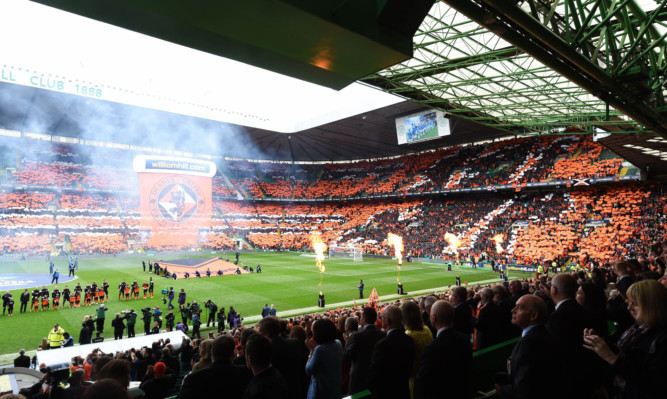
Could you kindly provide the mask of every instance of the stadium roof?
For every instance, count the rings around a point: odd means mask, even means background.
[[[432,148],[488,140],[507,136],[506,132],[454,117],[450,121],[451,135],[429,141],[403,146],[397,144],[395,117],[426,109],[421,105],[406,101],[325,124],[293,134],[286,134],[268,130],[236,125],[111,102],[7,83],[0,83],[0,127],[30,133],[45,133],[57,136],[71,137],[116,143],[238,158],[278,161],[299,161],[312,162],[363,159],[400,155]]]
[[[622,2],[525,0],[513,2],[498,0],[446,0],[435,3],[414,37],[414,57],[368,77],[364,81],[423,104],[490,126],[514,132],[547,132],[576,126],[587,132],[605,131],[640,132],[651,130],[667,137],[665,97],[667,93],[667,1],[627,0]]]
[[[433,147],[513,134],[550,134],[568,132],[640,134],[643,143],[657,136],[667,137],[667,41],[667,0],[627,0],[611,3],[594,0],[524,0],[513,2],[498,0],[449,0],[434,3],[413,37],[414,57],[365,77],[362,81],[427,107],[443,110],[453,117],[453,126],[469,126],[457,133],[456,127],[450,138],[406,147],[397,146],[391,120],[410,106],[401,104],[376,111],[371,110],[397,101],[347,111],[348,120],[332,121],[346,116],[336,108],[329,112],[335,119],[285,128],[269,131],[255,123],[232,122],[256,128],[246,128],[248,142],[268,151],[267,158],[287,160],[333,160],[398,154]],[[284,113],[291,109],[290,118],[312,118],[312,108],[324,109],[313,95],[304,102],[316,106],[297,109],[286,101],[272,101]],[[89,3],[66,0],[38,0],[86,15]],[[228,112],[262,120],[258,109]],[[183,4],[178,2],[148,1],[154,12],[160,13],[162,4]],[[192,41],[193,47],[206,51],[210,46],[204,39]],[[208,108],[184,100],[173,108]],[[174,81],[206,83],[206,79],[192,80],[189,76],[178,76]],[[203,29],[201,22],[192,18],[186,28]],[[201,12],[197,5],[185,10],[189,17]],[[83,29],[92,36],[100,24],[88,25]],[[306,7],[314,3],[284,0],[285,3]],[[275,131],[294,132],[292,138],[275,136]],[[318,80],[307,74],[299,75],[295,66],[290,75]],[[107,6],[129,3],[121,0],[107,0]],[[135,93],[137,98],[155,97],[154,93]],[[286,50],[287,44],[274,43],[276,51]],[[256,35],[252,24],[247,23],[248,36]],[[291,92],[290,85],[279,85],[285,95]],[[115,55],[112,41],[107,43],[106,51]],[[143,28],[140,23],[138,30],[151,30],[147,20]],[[257,105],[267,105],[258,94]],[[245,81],[244,75],[233,75],[234,79]],[[200,53],[193,50],[187,56],[198,57]],[[475,128],[464,119],[484,126]],[[346,47],[331,45],[333,52]],[[344,19],[347,9],[337,9]],[[377,123],[365,122],[377,115]],[[152,57],[140,57],[142,64]],[[134,83],[144,83],[136,75]],[[375,57],[371,51],[364,59]],[[226,73],[210,75],[216,78]],[[355,14],[349,18],[363,18]],[[78,51],[85,54],[88,48]]]

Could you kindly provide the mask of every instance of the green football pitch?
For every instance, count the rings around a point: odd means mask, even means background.
[[[83,287],[92,280],[100,284],[106,278],[110,285],[110,301],[106,303],[109,310],[103,336],[108,340],[114,337],[109,321],[117,312],[132,308],[139,313],[141,308],[158,306],[165,311],[160,290],[173,286],[176,292],[185,289],[188,302],[195,300],[201,304],[210,299],[227,310],[231,304],[248,322],[256,321],[265,303],[274,304],[280,316],[314,311],[320,290],[325,294],[327,305],[350,303],[357,298],[359,304],[367,302],[358,300],[359,293],[357,288],[360,279],[364,279],[366,299],[375,287],[379,296],[389,298],[397,289],[397,263],[389,259],[366,258],[361,262],[344,259],[324,260],[326,270],[322,275],[315,266],[315,258],[304,253],[241,253],[240,263],[255,267],[261,263],[262,273],[170,280],[155,276],[155,298],[144,300],[142,291],[139,300],[118,301],[117,285],[124,279],[129,283],[136,279],[140,284],[151,275],[142,271],[141,260],[150,258],[140,256],[84,258],[79,259],[78,279],[68,284],[70,289],[79,281]],[[78,341],[83,316],[95,313],[96,306],[19,314],[19,298],[22,290],[13,290],[12,294],[16,302],[14,316],[1,316],[4,339],[0,340],[0,354],[14,353],[20,349],[34,350],[57,322]],[[443,264],[404,263],[399,278],[408,293],[446,287],[454,283],[457,275],[469,283],[497,279],[497,274],[488,270],[454,269],[449,273]],[[0,263],[3,273],[48,273],[48,263],[44,260],[8,261]],[[234,253],[209,255],[153,256],[152,260],[172,260],[188,258],[220,256],[234,260]],[[60,270],[66,270],[66,258],[55,261]],[[140,321],[137,326],[138,333],[143,330]],[[63,289],[65,284],[61,283],[58,288]]]

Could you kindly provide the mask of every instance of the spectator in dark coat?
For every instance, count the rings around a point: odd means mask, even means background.
[[[531,295],[524,295],[517,302],[512,312],[512,323],[522,329],[522,338],[515,346],[512,353],[509,369],[509,373],[498,373],[495,379],[496,391],[501,399],[510,398],[562,398],[561,388],[565,380],[562,376],[561,370],[563,370],[556,342],[544,326],[548,313],[545,302],[539,297]],[[559,381],[555,385],[553,381]]]
[[[481,300],[479,313],[477,318],[472,321],[477,333],[476,349],[482,349],[501,342],[502,338],[502,330],[498,327],[502,324],[500,310],[497,305],[493,302],[494,293],[491,288],[483,288],[480,293]]]
[[[393,398],[410,399],[409,380],[413,363],[414,353],[414,344],[412,338],[406,335],[402,325],[402,313],[399,307],[391,305],[385,308],[382,313],[383,328],[387,331],[387,335],[375,345],[369,372],[369,387],[374,398]]]
[[[452,305],[445,301],[438,301],[432,307],[431,316],[432,325],[437,328],[437,338],[424,348],[422,355],[419,369],[415,378],[415,387],[419,398],[423,399],[448,397],[465,399],[471,397],[470,382],[472,370],[472,348],[470,342],[469,335],[465,335],[453,327],[456,311]],[[464,301],[463,306],[467,306]]]
[[[344,356],[351,361],[350,374],[349,394],[353,394],[368,389],[369,385],[368,374],[374,348],[377,342],[384,338],[385,334],[376,328],[377,313],[375,309],[369,306],[363,308],[360,322],[361,326],[358,332],[349,335],[349,339],[345,346]]]
[[[467,295],[467,290],[463,287],[457,287],[452,290],[451,302],[454,306],[454,319],[452,327],[468,337],[472,334],[473,330],[472,321],[472,310],[466,301]]]
[[[617,342],[618,353],[610,349],[604,339],[591,330],[585,330],[584,335],[584,344],[586,348],[592,350],[602,359],[610,365],[615,379],[616,387],[621,393],[620,397],[631,399],[651,399],[664,397],[664,372],[667,368],[667,288],[654,280],[643,280],[631,285],[626,292],[628,303],[628,309],[635,322]]]
[[[25,355],[25,351],[26,350],[22,349],[19,352],[19,357],[15,358],[13,363],[15,367],[19,367],[30,368],[30,366],[31,360],[29,356]]]
[[[244,399],[263,399],[267,398],[276,399],[289,399],[287,383],[278,370],[271,366],[272,348],[272,342],[266,337],[259,334],[251,334],[248,337],[245,347],[245,358],[248,368],[252,371],[253,375],[249,383],[248,388]]]
[[[87,319],[88,321],[89,319],[87,315],[85,319],[84,317],[84,321],[82,324],[82,328],[81,328],[78,342],[80,345],[89,344],[91,343],[92,335],[92,331],[89,326],[89,323],[87,323]]]
[[[214,341],[212,348],[212,354],[213,364],[209,367],[191,373],[186,376],[178,395],[179,399],[195,399],[219,397],[224,393],[224,397],[235,398],[242,398],[245,393],[252,374],[247,367],[233,365],[231,361],[234,355],[235,341],[229,336],[224,335],[217,337]]]
[[[568,361],[568,368],[571,372],[571,378],[577,388],[568,393],[574,398],[586,398],[591,397],[594,390],[602,384],[602,375],[596,372],[605,368],[600,359],[591,352],[586,350],[583,346],[583,330],[597,327],[591,314],[574,300],[578,286],[575,278],[565,273],[554,276],[551,287],[551,296],[556,304],[555,311],[551,314],[546,326],[547,331],[554,337],[559,344],[562,354]]]
[[[300,342],[295,339],[281,337],[280,320],[273,316],[269,316],[261,319],[257,325],[258,332],[270,339],[273,345],[273,353],[271,361],[272,366],[278,370],[286,381],[290,390],[289,394],[290,398],[303,398],[307,395],[303,390],[304,384],[303,382],[306,377],[305,368],[307,359],[304,348],[306,342]]]

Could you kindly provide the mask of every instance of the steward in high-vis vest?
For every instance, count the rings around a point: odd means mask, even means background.
[[[56,322],[53,329],[49,333],[47,337],[48,342],[51,349],[60,348],[61,344],[64,339],[64,330]]]

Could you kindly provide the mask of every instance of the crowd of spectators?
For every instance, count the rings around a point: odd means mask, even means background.
[[[360,246],[368,253],[389,254],[386,238],[388,232],[411,237],[406,243],[406,252],[414,256],[451,259],[517,261],[521,263],[574,262],[580,264],[599,263],[627,253],[629,245],[646,237],[659,238],[664,221],[659,217],[648,220],[644,216],[665,205],[664,188],[642,184],[554,191],[545,195],[520,192],[527,182],[546,181],[556,178],[583,178],[619,175],[623,161],[586,136],[551,136],[535,138],[520,138],[471,146],[459,146],[392,158],[340,163],[301,165],[227,160],[219,162],[219,168],[229,179],[219,175],[213,178],[214,210],[212,223],[206,223],[209,238],[193,236],[191,242],[179,242],[179,235],[150,236],[146,249],[175,250],[197,247],[212,248],[216,243],[226,247],[241,237],[257,248],[309,250],[311,232],[318,230],[329,244]],[[133,154],[115,149],[99,149],[89,156],[79,146],[33,142],[23,150],[15,175],[15,183],[78,189],[61,192],[42,187],[36,192],[27,192],[21,187],[14,192],[0,193],[0,232],[7,252],[33,254],[49,250],[48,242],[64,240],[84,245],[71,250],[82,253],[110,253],[130,248],[125,240],[137,237],[150,226],[140,220],[138,197],[131,196],[127,189],[137,181],[126,177],[126,164]],[[415,200],[320,202],[307,205],[224,201],[238,191],[250,198],[340,198],[384,194],[423,193],[438,189],[472,188],[500,184],[513,184],[520,193],[498,193],[420,198]],[[453,249],[443,241],[445,231],[458,235],[461,247]],[[502,234],[504,254],[497,254],[491,238]],[[22,172],[38,173],[43,169],[45,177],[32,181]],[[25,236],[40,237],[32,244]]]
[[[667,241],[653,243],[650,250],[637,258],[618,260],[587,270],[549,274],[486,285],[455,286],[446,291],[383,303],[375,302],[285,318],[263,317],[256,326],[235,325],[225,332],[224,318],[221,329],[214,328],[206,339],[183,339],[178,349],[168,341],[159,340],[150,346],[107,355],[95,348],[84,358],[72,358],[66,391],[89,397],[90,381],[116,380],[121,397],[126,397],[129,381],[138,381],[147,398],[161,399],[173,394],[183,399],[207,397],[223,386],[228,397],[262,398],[269,392],[276,398],[335,398],[368,390],[376,397],[415,398],[439,398],[450,394],[458,398],[473,397],[472,387],[481,385],[473,373],[473,352],[501,344],[514,346],[507,370],[502,362],[495,363],[497,375],[484,386],[494,384],[499,398],[537,397],[558,398],[658,398],[663,396],[661,376],[667,363]],[[47,372],[42,381],[23,393],[27,398],[35,398],[48,387],[53,395],[65,395]]]
[[[212,221],[206,223],[208,234],[200,236],[193,232],[184,238],[182,232],[149,235],[145,248],[156,250],[181,250],[195,247],[214,248],[231,248],[240,237],[256,248],[269,250],[276,249],[310,250],[311,232],[318,231],[329,245],[362,247],[365,253],[387,255],[392,251],[385,243],[389,232],[408,237],[405,241],[405,252],[413,257],[438,258],[461,260],[512,262],[527,264],[574,263],[585,266],[632,254],[631,248],[647,249],[641,243],[664,238],[667,199],[665,186],[655,183],[634,183],[594,187],[585,187],[544,193],[528,192],[509,192],[462,194],[444,197],[304,203],[282,203],[215,200]],[[74,253],[116,253],[130,249],[126,240],[139,237],[141,231],[152,228],[143,222],[137,210],[124,211],[135,206],[137,200],[98,194],[51,194],[45,197],[37,193],[25,198],[40,198],[65,206],[45,209],[42,202],[35,201],[0,212],[0,229],[6,254],[42,254],[50,252],[48,242],[71,241]],[[460,248],[452,248],[444,239],[445,232],[458,236]],[[502,253],[498,253],[493,237],[502,236]]]
[[[587,136],[560,136],[521,138],[475,145],[459,146],[390,158],[339,163],[305,165],[227,160],[217,162],[220,172],[213,178],[213,194],[221,198],[232,198],[239,192],[248,198],[312,199],[317,198],[344,198],[360,196],[432,192],[436,190],[513,184],[520,186],[530,183],[566,179],[594,178],[621,175],[623,161]],[[109,148],[97,149],[90,155],[83,146],[60,144],[32,143],[23,149],[22,156],[10,181],[15,184],[75,189],[89,189],[123,193],[136,191],[138,186],[137,176],[130,165],[135,152]]]

